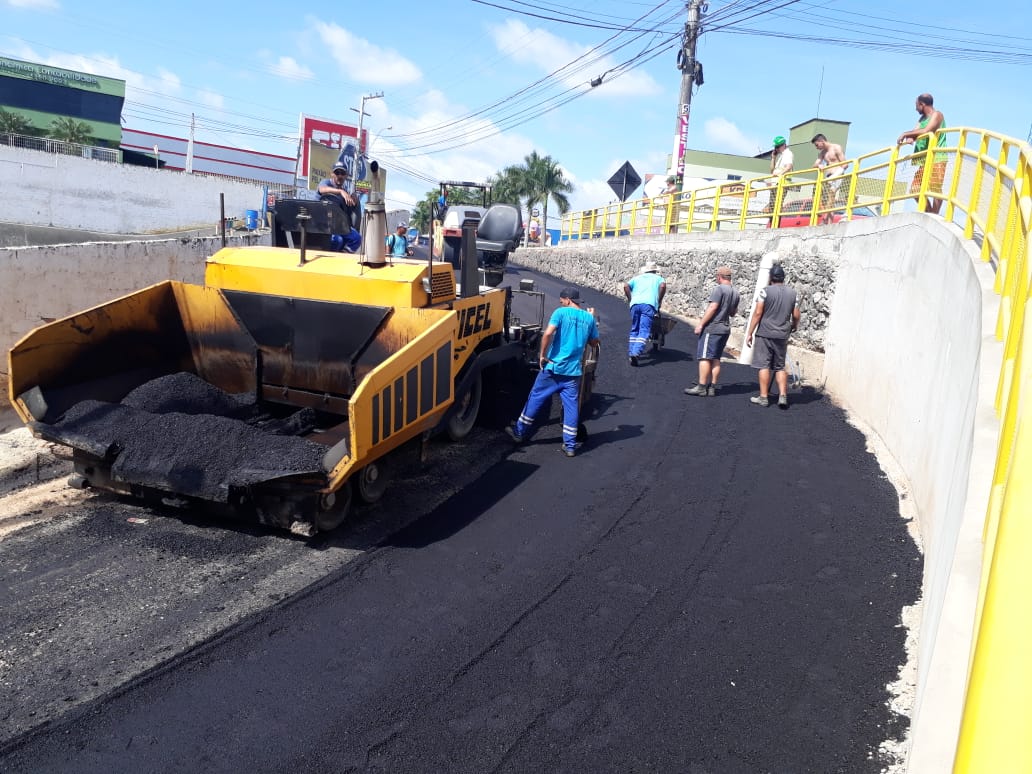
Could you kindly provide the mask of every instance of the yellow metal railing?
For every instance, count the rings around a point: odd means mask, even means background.
[[[1032,232],[1032,201],[1028,187],[1032,178],[1032,151],[1027,144],[989,133],[969,130],[958,141],[958,154],[972,171],[974,184],[969,192],[951,189],[949,204],[966,204],[969,214],[965,235],[981,238],[982,258],[996,264],[995,290],[1002,296],[995,335],[1004,342],[1003,363],[996,393],[996,408],[1002,424],[984,533],[983,567],[968,688],[954,772],[1032,772],[1032,746],[1027,737],[1032,721],[1032,617],[1028,611],[1032,581],[1032,409],[1027,405],[1032,395],[1032,337],[1024,332],[1032,271],[1029,259],[1029,237]]]
[[[955,128],[939,132],[939,147],[914,154],[895,146],[856,158],[837,176],[815,169],[743,181],[719,182],[692,191],[627,202],[569,214],[563,219],[562,239],[574,240],[804,225],[903,211],[909,200],[924,212],[939,203],[943,218],[960,226],[966,238],[978,244],[981,258],[995,268],[995,292],[1001,296],[995,334],[1005,346],[994,398],[1000,429],[991,493],[985,518],[982,574],[972,644],[968,685],[953,772],[1032,772],[1032,746],[1027,737],[1032,725],[1032,405],[1032,335],[1025,336],[1026,310],[1032,290],[1032,262],[1029,255],[1032,220],[1032,148],[1026,143],[981,129]],[[918,174],[922,165],[938,165],[933,174]]]

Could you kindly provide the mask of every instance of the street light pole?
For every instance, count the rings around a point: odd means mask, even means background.
[[[392,130],[394,126],[390,125],[383,128],[377,132],[373,139],[370,143],[369,148],[370,153],[373,147],[383,133],[383,132]]]
[[[382,92],[361,96],[360,107],[357,111],[359,113],[358,134],[356,145],[356,169],[358,158],[362,156],[363,149],[362,146],[362,140],[363,122],[364,116],[369,115],[364,110],[365,101],[373,99],[381,98],[385,95]],[[350,110],[356,110],[354,107]]]
[[[685,169],[685,159],[687,151],[687,135],[693,86],[702,84],[702,69],[696,58],[696,44],[701,31],[700,26],[700,17],[705,8],[704,0],[690,0],[686,4],[687,18],[682,48],[678,55],[678,67],[682,73],[679,101],[679,107],[675,130],[674,152],[672,160],[672,171],[677,177],[682,189]]]

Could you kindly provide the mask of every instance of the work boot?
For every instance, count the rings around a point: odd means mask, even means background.
[[[707,396],[707,385],[697,384],[691,388],[685,388],[684,393],[688,395],[699,396]]]
[[[507,433],[513,441],[517,444],[521,444],[525,442],[525,436],[518,434],[514,426],[509,426],[505,428]]]
[[[711,384],[708,388],[707,393],[706,393],[708,397],[713,397],[717,396],[718,392],[718,388],[716,384]]]
[[[766,396],[752,396],[749,400],[753,403],[760,406],[765,407],[769,406],[769,398]]]
[[[629,363],[631,367],[637,367],[639,364],[639,360],[638,356],[629,356]]]
[[[576,453],[575,449],[563,446],[564,447],[560,447],[560,451],[567,457],[570,458],[574,457]]]
[[[783,410],[788,410],[789,404],[787,394],[783,393],[779,395],[778,402],[778,407]]]

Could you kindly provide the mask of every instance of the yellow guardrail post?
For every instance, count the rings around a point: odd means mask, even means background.
[[[978,152],[975,158],[975,171],[970,195],[966,210],[968,215],[965,220],[964,235],[966,239],[972,239],[974,235],[974,227],[976,222],[975,215],[980,197],[983,177],[983,160],[987,157],[988,151],[989,136],[983,132],[980,139]]]
[[[772,218],[772,226],[776,223],[780,223],[781,209],[783,204],[784,190],[784,175],[777,177],[776,183],[776,187],[772,193],[775,197]]]
[[[963,149],[966,147],[967,129],[963,129],[958,134],[956,151],[954,154],[953,172],[951,178],[950,184],[946,193],[946,197],[944,213],[944,220],[951,223],[954,216],[955,205],[954,201],[957,195],[957,191],[961,176],[961,169],[964,159]],[[941,130],[945,133],[951,133],[955,130]]]
[[[899,152],[901,146],[898,144],[892,147],[888,164],[888,172],[885,186],[883,190],[881,205],[881,215],[886,215],[890,214],[892,201],[894,201],[892,194],[895,187],[895,180],[899,162]]]
[[[999,210],[999,196],[1003,180],[1000,170],[1005,167],[1008,150],[1008,145],[1004,141],[1001,145],[995,166],[996,174],[994,174],[989,204],[989,210],[986,220],[986,229],[981,250],[981,260],[988,262],[991,258],[991,251],[992,243],[995,239],[995,232]]]

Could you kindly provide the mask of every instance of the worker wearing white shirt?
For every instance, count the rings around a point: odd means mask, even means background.
[[[784,137],[780,135],[774,138],[770,169],[772,175],[776,175],[780,176],[792,171],[794,163],[794,159],[792,151],[788,148],[787,143]]]

